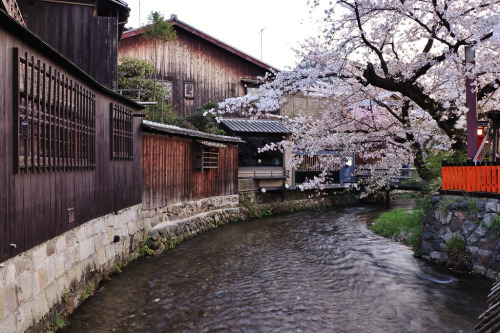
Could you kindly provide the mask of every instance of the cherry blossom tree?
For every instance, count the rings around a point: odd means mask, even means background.
[[[324,28],[321,38],[312,38],[305,42],[300,52],[304,61],[294,69],[272,74],[261,88],[260,94],[227,100],[218,106],[223,112],[244,107],[256,116],[275,110],[288,98],[299,91],[314,97],[332,99],[330,107],[324,110],[320,121],[314,121],[300,117],[288,120],[294,130],[292,143],[281,143],[281,147],[292,144],[295,151],[305,150],[313,152],[326,148],[341,147],[345,152],[354,151],[368,165],[389,170],[388,177],[396,173],[396,169],[410,162],[416,166],[421,177],[428,178],[423,156],[431,141],[442,149],[466,151],[465,129],[467,109],[465,98],[465,78],[474,78],[479,114],[495,109],[499,103],[500,65],[500,0],[331,0],[325,11]],[[322,164],[325,171],[342,161],[342,155],[335,158],[326,157]],[[465,63],[465,50],[467,46],[473,47],[476,55],[475,64]],[[311,2],[313,10],[324,4],[318,0]],[[300,163],[300,156],[296,156],[296,163]],[[379,184],[386,184],[378,177]]]

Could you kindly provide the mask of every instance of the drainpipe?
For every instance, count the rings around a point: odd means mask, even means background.
[[[476,93],[477,86],[475,86],[475,79],[467,77],[465,82],[466,88],[466,104],[468,108],[467,119],[467,158],[472,160],[475,156],[478,149],[477,124],[477,91]],[[475,64],[475,54],[474,45],[470,45],[465,47],[465,60],[466,64]]]

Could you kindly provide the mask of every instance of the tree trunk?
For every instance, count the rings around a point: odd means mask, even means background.
[[[412,147],[414,158],[414,164],[417,171],[418,176],[423,179],[423,180],[428,181],[432,179],[432,174],[425,162],[422,149],[421,148],[420,144],[417,140],[412,143]]]

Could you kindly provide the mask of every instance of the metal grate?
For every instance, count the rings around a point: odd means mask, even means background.
[[[21,57],[17,48],[14,48],[15,73],[14,78],[14,108],[15,130],[17,134],[15,138],[15,147],[18,158],[15,162],[15,169],[18,173],[21,169],[26,172],[58,170],[88,170],[95,169],[95,135],[96,129],[95,106],[95,95],[59,70],[37,60],[33,56],[29,57],[27,53]]]

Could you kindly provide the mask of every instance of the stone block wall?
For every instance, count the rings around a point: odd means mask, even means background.
[[[147,245],[151,248],[156,250],[166,247],[171,247],[184,240],[202,232],[226,223],[230,221],[234,221],[242,218],[238,207],[239,199],[239,195],[231,195],[229,196],[213,197],[206,199],[185,203],[177,204],[145,212],[147,216],[152,218],[151,224],[153,228],[149,231]]]
[[[144,211],[141,205],[133,206],[118,212],[92,220],[4,262],[0,263],[0,332],[42,332],[46,324],[51,322],[57,314],[64,316],[70,314],[90,294],[95,290],[101,280],[115,270],[115,266],[128,261],[131,254],[139,248],[151,229],[163,223],[177,224],[184,227],[171,230],[172,237],[181,238],[238,218],[238,195],[215,197]]]
[[[216,210],[232,209],[238,207],[239,203],[239,195],[234,195],[211,197],[203,199],[161,207],[143,211],[143,217],[148,226],[154,227],[161,223],[162,223],[185,219],[196,215]]]
[[[137,205],[118,212],[92,220],[4,262],[0,264],[0,327],[2,332],[24,332],[37,324],[43,326],[51,313],[63,314],[74,309],[84,296],[84,291],[91,285],[97,285],[99,277],[109,273],[116,263],[128,257],[131,250],[139,245],[144,235],[145,226],[140,223],[140,206]]]
[[[496,229],[500,226],[500,202],[496,199],[473,198],[443,195],[431,197],[431,208],[423,222],[421,252],[424,258],[450,266],[454,265],[450,259],[446,247],[447,241],[453,237],[459,237],[465,240],[466,244],[465,258],[471,271],[478,275],[483,275],[491,279],[495,279],[500,271],[500,230]]]

